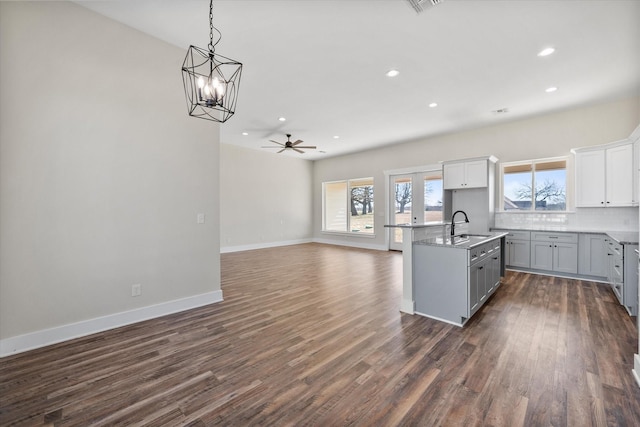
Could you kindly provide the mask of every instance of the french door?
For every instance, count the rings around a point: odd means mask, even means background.
[[[427,222],[442,220],[442,171],[437,170],[390,176],[390,188],[389,215],[390,223],[394,225],[409,224],[423,224]],[[402,250],[402,228],[390,228],[389,250]]]

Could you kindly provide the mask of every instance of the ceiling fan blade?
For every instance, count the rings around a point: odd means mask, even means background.
[[[286,145],[279,142],[273,140],[269,140],[269,141],[277,144],[281,146],[285,146]]]
[[[304,154],[304,151],[301,150],[297,148],[292,147],[292,149],[299,153]]]
[[[261,148],[276,148],[278,149],[282,147],[274,146],[261,146]]]
[[[281,153],[287,149],[285,148],[283,148],[277,152],[278,154]]]
[[[292,143],[292,146],[295,146],[303,142],[303,141],[298,139],[298,140]]]
[[[314,146],[297,146],[296,148],[312,149],[316,149],[318,147]]]

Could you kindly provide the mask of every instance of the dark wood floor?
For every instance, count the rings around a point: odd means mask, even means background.
[[[194,425],[264,425],[369,426],[422,425],[587,426],[591,425],[640,426],[640,391],[631,374],[633,354],[637,351],[637,328],[604,284],[509,272],[498,291],[464,329],[399,311],[401,288],[401,254],[308,244],[222,255],[224,302],[37,350],[0,359],[0,425]]]

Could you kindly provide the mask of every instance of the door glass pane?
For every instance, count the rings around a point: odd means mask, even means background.
[[[428,174],[424,176],[424,222],[439,221],[443,219],[442,207],[443,185],[442,174],[439,172],[435,174]]]
[[[398,225],[403,224],[411,224],[411,211],[412,189],[411,177],[396,177],[394,180],[394,196],[395,194],[394,224]],[[398,243],[402,243],[402,230],[398,228],[394,228],[394,242]]]

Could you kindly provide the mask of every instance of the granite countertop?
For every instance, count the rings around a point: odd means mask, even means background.
[[[600,229],[599,230],[593,229],[583,229],[564,227],[549,227],[540,226],[536,227],[519,227],[515,228],[503,227],[496,227],[491,230],[515,230],[532,231],[555,232],[583,233],[598,234],[605,234],[620,244],[626,244],[630,245],[639,243],[639,233],[636,231],[608,231]]]
[[[490,232],[483,234],[463,234],[452,237],[448,235],[441,235],[420,240],[414,241],[413,244],[418,245],[439,246],[460,249],[470,249],[496,239],[506,236],[509,233],[503,232]]]
[[[639,232],[633,232],[617,231],[615,232],[604,232],[606,234],[620,244],[626,244],[630,245],[639,243]]]
[[[385,224],[384,227],[393,228],[420,228],[433,227],[447,225],[451,224],[450,222],[442,221],[432,221],[434,222],[430,222],[423,224]]]

